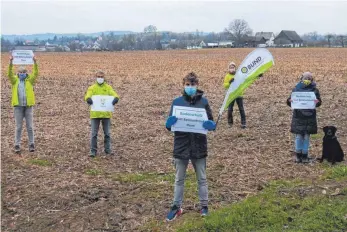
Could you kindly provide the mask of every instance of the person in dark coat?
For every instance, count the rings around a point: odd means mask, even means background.
[[[291,127],[291,131],[295,136],[295,147],[296,157],[295,162],[300,163],[309,163],[309,155],[308,157],[310,134],[317,134],[317,116],[316,109],[294,109],[293,112]],[[295,87],[292,92],[314,92],[316,96],[315,104],[318,108],[321,104],[321,100],[319,91],[316,85],[310,72],[305,72],[301,77],[300,81]],[[291,107],[292,100],[290,96],[287,100],[287,105]]]
[[[198,193],[201,206],[201,215],[204,216],[208,214],[208,190],[206,176],[207,139],[206,135],[197,133],[174,131],[174,148],[173,153],[176,172],[175,179],[174,198],[173,203],[166,219],[167,221],[171,221],[182,214],[182,210],[181,206],[183,201],[184,183],[187,167],[190,159],[194,168],[197,178],[199,189]],[[197,108],[202,108],[206,110],[208,120],[203,122],[203,127],[210,131],[215,130],[216,126],[208,101],[203,95],[203,91],[197,89],[199,82],[197,75],[192,72],[187,75],[183,80],[183,85],[184,89],[181,96],[173,100],[169,116],[166,122],[166,127],[169,131],[173,125],[177,122],[178,118],[173,115],[173,106],[179,106]]]

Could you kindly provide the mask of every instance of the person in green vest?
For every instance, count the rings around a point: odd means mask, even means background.
[[[233,124],[233,108],[236,100],[240,113],[241,119],[241,128],[246,128],[246,117],[244,108],[243,103],[243,93],[233,101],[230,104],[228,108],[228,114],[227,119],[228,117],[228,122],[229,126],[232,126]],[[231,62],[228,67],[228,72],[225,77],[223,85],[226,90],[229,89],[230,85],[234,80],[234,77],[236,73],[236,64],[233,62]]]
[[[10,82],[12,86],[12,105],[14,108],[14,115],[16,127],[15,132],[15,148],[14,146],[15,153],[20,154],[21,150],[21,140],[23,121],[25,118],[29,142],[29,151],[34,153],[35,149],[34,139],[33,116],[33,108],[35,104],[35,100],[34,87],[36,80],[38,76],[38,66],[37,61],[35,57],[33,57],[34,64],[32,74],[28,74],[27,69],[23,66],[19,67],[16,73],[14,72],[13,67],[13,58],[14,57],[10,56],[10,62],[8,70],[8,77]]]
[[[240,113],[241,119],[241,128],[244,129],[246,128],[246,117],[243,102],[243,97],[244,93],[242,92],[240,96],[235,99],[235,100],[231,102],[228,108],[228,123],[230,127],[233,125],[233,108],[236,100]],[[235,63],[233,62],[231,62],[228,67],[228,72],[225,77],[223,85],[226,90],[228,90],[231,84],[234,80],[235,74],[236,74],[236,70],[237,68]],[[261,77],[264,75],[262,74],[261,74],[257,77]]]
[[[96,111],[90,111],[91,125],[91,140],[90,144],[91,144],[90,156],[95,157],[97,153],[97,138],[100,122],[102,123],[104,134],[104,150],[107,155],[112,155],[111,148],[111,144],[110,129],[111,123],[110,119],[112,118],[112,112]],[[105,73],[99,70],[96,74],[96,83],[89,87],[87,91],[84,99],[89,105],[93,104],[92,96],[97,95],[105,95],[114,97],[112,104],[115,105],[119,100],[118,94],[114,91],[112,87],[105,82]]]

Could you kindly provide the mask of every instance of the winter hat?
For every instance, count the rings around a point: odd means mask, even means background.
[[[311,80],[312,82],[313,78],[312,73],[310,72],[304,72],[302,75],[301,79],[304,80],[304,79],[307,80]]]
[[[27,72],[27,68],[26,70],[25,66],[21,66],[17,69],[19,70],[17,71],[22,73],[23,72]]]
[[[234,62],[230,62],[228,68],[232,65],[235,67],[236,67],[236,64]]]

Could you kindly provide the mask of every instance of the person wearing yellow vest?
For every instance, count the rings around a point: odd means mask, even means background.
[[[106,155],[112,155],[111,148],[111,144],[110,129],[111,123],[110,119],[112,118],[112,112],[94,111],[90,111],[91,125],[91,140],[90,144],[91,144],[90,156],[95,157],[97,153],[97,138],[100,122],[102,123],[104,134],[104,147]],[[89,105],[93,105],[92,96],[95,95],[105,95],[114,97],[112,104],[115,105],[119,100],[118,94],[114,91],[112,87],[105,82],[105,73],[99,70],[96,74],[96,83],[89,87],[87,91],[84,99]]]
[[[231,102],[228,108],[228,122],[229,126],[232,126],[233,124],[233,108],[236,100],[240,113],[241,119],[241,128],[244,129],[246,128],[246,117],[244,108],[243,103],[243,97],[244,93],[242,92],[240,96],[235,99],[235,100]],[[230,86],[234,79],[236,72],[236,64],[233,62],[231,62],[228,67],[228,72],[225,77],[223,85],[225,89],[229,89]],[[261,77],[264,75],[262,74],[261,74],[257,77]]]
[[[243,93],[233,101],[230,104],[228,108],[228,122],[229,126],[232,126],[233,124],[233,108],[236,100],[240,113],[241,119],[241,128],[246,128],[246,117],[244,108],[243,103]],[[228,67],[229,70],[224,79],[224,84],[223,84],[225,89],[229,89],[230,85],[234,80],[234,77],[236,73],[236,64],[233,62],[231,62]]]
[[[37,61],[35,57],[33,57],[34,62],[32,74],[28,74],[27,69],[23,66],[18,68],[17,73],[14,73],[13,68],[13,58],[14,57],[10,56],[10,62],[8,70],[8,77],[10,82],[12,86],[12,105],[14,108],[14,115],[16,127],[15,132],[15,148],[14,146],[15,153],[19,154],[21,151],[20,143],[21,143],[22,128],[23,124],[23,119],[25,119],[29,141],[29,151],[34,153],[35,149],[34,140],[33,117],[33,107],[35,104],[34,84],[35,85],[38,74],[38,68]]]

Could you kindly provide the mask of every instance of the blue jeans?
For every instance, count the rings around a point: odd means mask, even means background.
[[[34,144],[34,139],[33,120],[33,107],[21,106],[18,106],[14,107],[14,115],[16,127],[15,134],[15,144],[16,146],[20,146],[22,133],[23,120],[25,119],[26,122],[26,126],[29,139],[29,145]]]
[[[92,129],[91,136],[91,154],[93,154],[95,155],[97,151],[97,139],[99,128],[100,123],[102,123],[103,130],[104,132],[104,148],[106,153],[110,153],[111,152],[111,148],[110,141],[111,140],[110,135],[110,130],[111,122],[109,118],[95,118],[91,119],[91,131]]]
[[[296,153],[308,154],[310,138],[310,135],[308,134],[303,135],[299,134],[296,134],[295,145],[295,149]]]
[[[208,204],[208,189],[206,175],[206,158],[201,158],[203,159],[191,159],[192,164],[195,170],[196,175],[198,183],[198,194],[201,206],[202,207],[207,206]],[[173,205],[180,206],[182,205],[184,189],[184,182],[185,180],[187,167],[189,163],[189,160],[184,160],[175,158],[175,166],[176,170],[175,181],[174,196]]]

